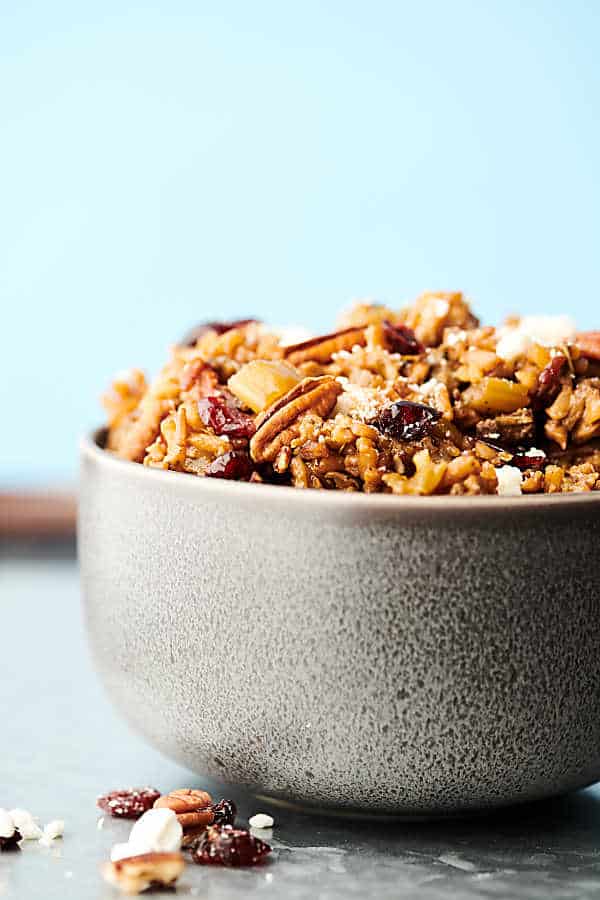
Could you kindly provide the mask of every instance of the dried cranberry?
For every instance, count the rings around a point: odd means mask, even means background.
[[[231,437],[238,437],[249,438],[254,434],[255,425],[253,416],[243,412],[232,405],[222,396],[216,395],[200,399],[197,404],[201,420],[218,435],[227,435]]]
[[[218,803],[212,806],[212,809],[214,817],[214,824],[219,825],[234,825],[237,812],[236,804],[231,800],[221,799]]]
[[[215,331],[219,336],[235,328],[239,328],[257,321],[258,319],[250,318],[226,322],[212,322],[202,323],[189,330],[183,337],[180,342],[180,346],[194,346],[200,337],[210,331]]]
[[[560,379],[563,368],[567,360],[565,356],[561,354],[556,354],[539,374],[537,386],[535,390],[533,398],[535,406],[538,408],[550,405],[556,397],[560,389]]]
[[[200,838],[197,846],[192,854],[192,860],[198,864],[213,864],[233,867],[254,865],[263,861],[267,854],[271,853],[271,847],[263,841],[253,836],[247,829],[239,828],[234,828],[230,825],[221,826],[214,825],[207,828],[204,836]]]
[[[384,434],[403,441],[418,440],[427,434],[433,425],[441,416],[440,412],[429,406],[409,401],[397,401],[384,409],[371,423],[375,427]]]
[[[530,468],[538,470],[544,468],[547,462],[547,455],[542,451],[538,451],[534,453],[530,450],[520,448],[515,451],[511,463],[522,470]]]
[[[205,472],[206,477],[242,480],[248,480],[252,474],[253,468],[252,462],[248,454],[242,451],[229,451],[216,458],[213,462],[211,462]]]
[[[161,796],[160,792],[150,786],[142,788],[133,788],[113,791],[97,799],[97,806],[106,813],[114,817],[130,819],[136,819],[152,807],[155,801]]]
[[[407,326],[401,324],[395,325],[388,320],[383,320],[384,335],[390,352],[398,353],[402,355],[419,355],[425,352],[425,347],[417,338],[413,330]]]
[[[23,839],[21,834],[15,827],[13,834],[9,837],[0,836],[0,851],[11,850],[19,850],[19,842]]]

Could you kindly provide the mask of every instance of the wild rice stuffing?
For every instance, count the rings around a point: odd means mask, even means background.
[[[119,456],[148,466],[206,476],[336,490],[428,495],[551,493],[600,490],[600,332],[577,333],[568,317],[528,317],[511,319],[499,328],[481,326],[461,293],[427,293],[399,312],[377,305],[358,305],[343,315],[338,331],[293,345],[254,320],[199,326],[171,350],[171,359],[150,385],[138,369],[117,378],[103,400],[108,416],[107,448]]]

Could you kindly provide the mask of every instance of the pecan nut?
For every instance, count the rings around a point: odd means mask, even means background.
[[[589,359],[600,361],[600,331],[591,331],[576,334],[575,343],[581,354]]]
[[[119,888],[125,893],[131,895],[139,894],[151,886],[156,885],[167,887],[174,885],[185,866],[185,860],[181,853],[149,853],[131,857],[127,857],[117,861],[105,863],[102,869],[103,876],[107,882]]]
[[[166,808],[170,809],[177,814],[193,812],[207,807],[212,805],[212,797],[205,791],[197,789],[178,789],[158,798],[154,803],[154,808]]]
[[[300,343],[286,347],[284,352],[286,360],[293,365],[297,366],[304,362],[309,361],[325,364],[331,361],[333,354],[343,350],[350,351],[355,345],[366,346],[366,333],[364,327],[351,327],[340,331],[316,337]]]
[[[332,376],[306,378],[280,398],[256,419],[257,430],[250,442],[251,457],[258,463],[273,461],[283,446],[288,445],[299,433],[300,422],[306,414],[313,413],[324,418],[331,412],[343,388]]]
[[[154,808],[167,808],[172,810],[183,828],[190,828],[205,827],[214,821],[214,814],[212,810],[212,798],[206,791],[194,789],[178,789],[160,797],[154,802]]]

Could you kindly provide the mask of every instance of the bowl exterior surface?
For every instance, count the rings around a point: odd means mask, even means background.
[[[600,505],[522,505],[512,511],[508,502],[456,512],[418,502],[371,506],[367,497],[297,502],[292,490],[223,483],[203,484],[189,476],[158,473],[113,460],[95,447],[83,451],[79,544],[87,628],[96,665],[114,703],[137,731],[164,753],[196,771],[307,805],[410,815],[435,815],[487,808],[563,792],[600,779]]]

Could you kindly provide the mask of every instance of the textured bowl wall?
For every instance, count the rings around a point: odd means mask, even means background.
[[[198,479],[120,462],[85,441],[81,487],[80,552],[87,627],[96,664],[113,701],[130,723],[161,751],[197,771],[306,804],[420,815],[479,809],[566,791],[600,778],[600,497],[407,499],[343,495]]]

